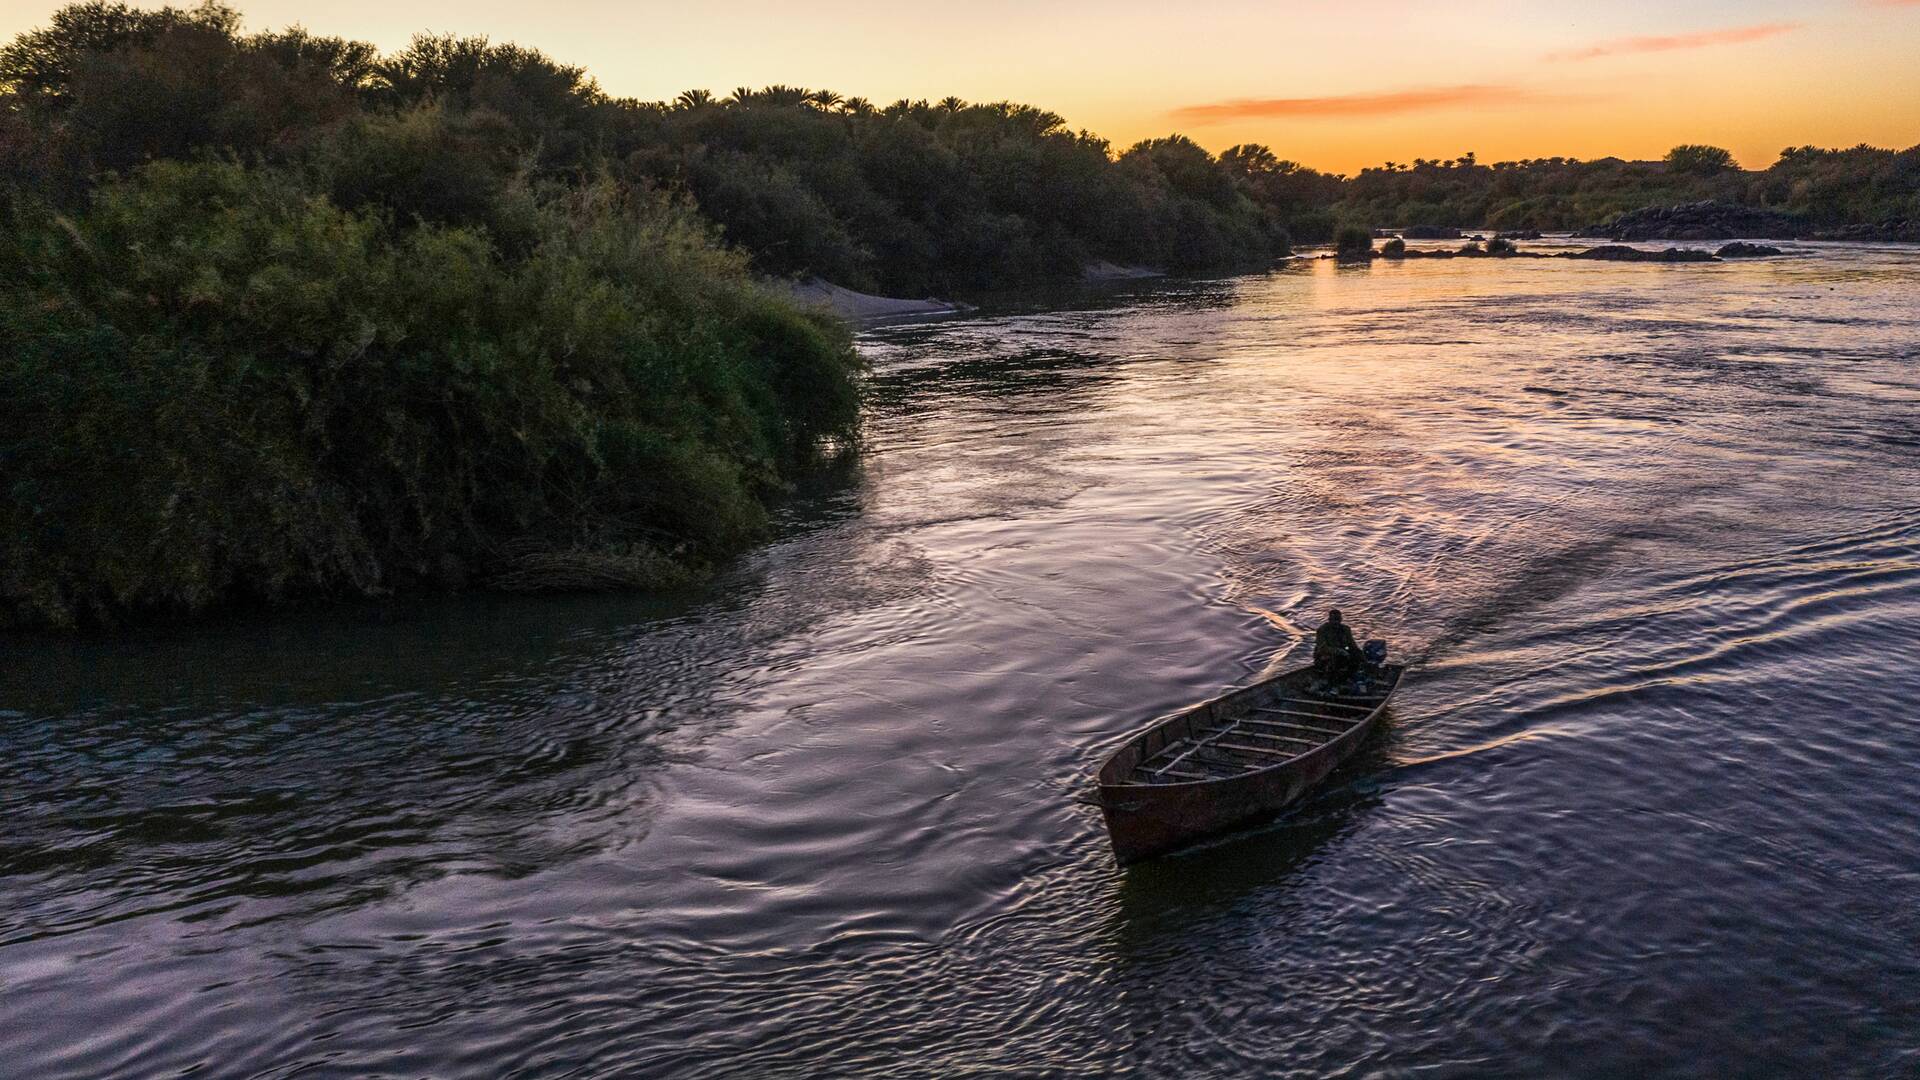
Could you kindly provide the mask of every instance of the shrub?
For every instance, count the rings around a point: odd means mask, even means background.
[[[1356,226],[1346,226],[1339,229],[1335,235],[1334,243],[1337,256],[1342,259],[1356,259],[1365,258],[1372,250],[1372,235],[1367,229]]]
[[[1496,237],[1486,242],[1485,250],[1489,255],[1506,256],[1514,254],[1518,249],[1512,240],[1500,237]]]
[[[136,613],[187,613],[235,600],[383,594],[507,575],[507,584],[678,581],[760,534],[768,521],[762,500],[826,438],[852,439],[858,419],[857,362],[843,329],[764,292],[687,208],[600,182],[571,193],[524,191],[538,238],[522,257],[505,257],[478,228],[429,224],[402,229],[377,212],[343,210],[292,173],[227,164],[158,163],[99,187],[87,211],[69,218],[16,200],[0,248],[0,494],[0,624],[110,622]]]
[[[1406,244],[1404,239],[1396,236],[1388,240],[1382,247],[1381,251],[1384,256],[1391,259],[1404,259],[1406,252]]]
[[[1302,243],[1323,243],[1330,242],[1336,230],[1336,222],[1332,213],[1323,208],[1294,213],[1289,219],[1288,228],[1293,240]]]
[[[1685,144],[1673,147],[1664,158],[1669,172],[1679,175],[1712,176],[1736,168],[1736,164],[1730,152],[1722,148],[1697,144]]]

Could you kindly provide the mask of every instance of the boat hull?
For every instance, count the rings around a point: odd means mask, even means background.
[[[1283,763],[1233,776],[1190,783],[1158,784],[1119,783],[1139,762],[1169,743],[1194,736],[1194,731],[1248,708],[1244,698],[1305,681],[1306,672],[1294,672],[1219,698],[1158,722],[1130,740],[1100,771],[1099,799],[1117,861],[1126,864],[1174,852],[1199,841],[1270,819],[1313,789],[1373,735],[1404,669],[1394,666],[1386,697],[1338,737]]]

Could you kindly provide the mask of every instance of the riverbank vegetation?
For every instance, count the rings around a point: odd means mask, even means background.
[[[1494,230],[1571,230],[1593,227],[1637,209],[1709,202],[1787,215],[1814,229],[1876,228],[1891,238],[1905,225],[1920,225],[1920,146],[1898,152],[1864,146],[1836,151],[1807,147],[1787,149],[1768,169],[1751,171],[1736,168],[1726,150],[1707,146],[1680,146],[1661,161],[1543,159],[1482,164],[1471,153],[1452,160],[1394,163],[1364,170],[1344,183],[1330,209],[1337,219],[1375,226],[1484,228]]]
[[[53,29],[0,54],[0,76],[10,85],[0,251],[0,624],[69,625],[310,596],[368,596],[486,582],[510,588],[683,582],[763,532],[782,479],[856,434],[858,363],[844,327],[767,292],[686,200],[621,181],[583,146],[534,137],[542,109],[566,111],[582,92],[577,76],[509,49],[452,56],[431,46],[393,62],[360,47],[297,34],[243,38],[220,9],[144,14],[95,6],[67,11]],[[553,92],[517,117],[476,103],[518,79]],[[428,93],[422,81],[469,93]]]
[[[9,490],[0,506],[0,591],[11,622],[66,624],[115,620],[130,612],[188,612],[234,600],[384,593],[486,581],[520,589],[594,581],[656,586],[680,581],[764,530],[764,497],[831,438],[851,438],[857,418],[854,359],[843,329],[764,293],[688,209],[599,182],[570,192],[507,189],[491,213],[513,220],[514,250],[479,226],[396,222],[374,209],[340,207],[297,173],[217,162],[157,162],[96,186],[85,209],[71,214],[17,200],[8,210],[0,304],[0,451]]]
[[[611,97],[583,70],[512,45],[425,35],[397,54],[300,30],[248,33],[224,6],[149,10],[92,2],[66,8],[0,50],[0,625],[68,625],[309,596],[366,596],[485,583],[508,588],[669,583],[691,579],[765,531],[771,501],[800,469],[857,436],[859,363],[844,327],[797,306],[768,280],[814,278],[893,296],[962,296],[1073,279],[1098,262],[1199,274],[1268,267],[1295,242],[1327,243],[1340,228],[1428,224],[1560,229],[1652,203],[1710,198],[1765,206],[1840,225],[1920,216],[1920,151],[1794,149],[1764,173],[1741,172],[1709,147],[1679,148],[1668,162],[1414,162],[1338,177],[1245,144],[1215,155],[1177,134],[1119,149],[1040,108],[1010,103],[892,102],[779,86],[644,102]]]

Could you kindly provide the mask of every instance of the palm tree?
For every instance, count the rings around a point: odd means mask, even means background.
[[[811,104],[823,111],[832,110],[841,103],[843,99],[838,93],[825,89],[812,92],[808,99]]]
[[[840,110],[847,114],[860,117],[867,117],[873,115],[876,111],[874,105],[867,99],[863,97],[851,97],[840,102]]]
[[[957,113],[966,107],[966,102],[954,96],[950,96],[943,99],[938,103],[937,108],[950,114]]]
[[[812,92],[806,89],[779,84],[766,87],[756,95],[758,103],[771,106],[792,108],[807,104],[811,98]]]
[[[1004,118],[1024,128],[1034,137],[1043,137],[1066,128],[1065,120],[1057,114],[1031,106],[1002,104],[996,108]]]
[[[702,89],[694,89],[681,92],[674,100],[674,105],[681,110],[693,110],[710,106],[714,103],[714,96],[710,91]]]
[[[1240,175],[1249,176],[1276,171],[1280,161],[1271,149],[1261,144],[1249,143],[1233,146],[1222,152],[1219,159],[1222,166]]]

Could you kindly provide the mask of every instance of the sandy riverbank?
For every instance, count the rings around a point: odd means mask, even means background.
[[[802,281],[782,283],[793,297],[804,305],[829,310],[851,320],[860,321],[904,317],[955,314],[971,310],[967,305],[931,298],[921,300],[885,297],[859,292],[816,278]]]
[[[1083,280],[1092,283],[1153,279],[1167,276],[1164,271],[1142,266],[1128,266],[1102,260],[1087,264],[1083,269]]]

